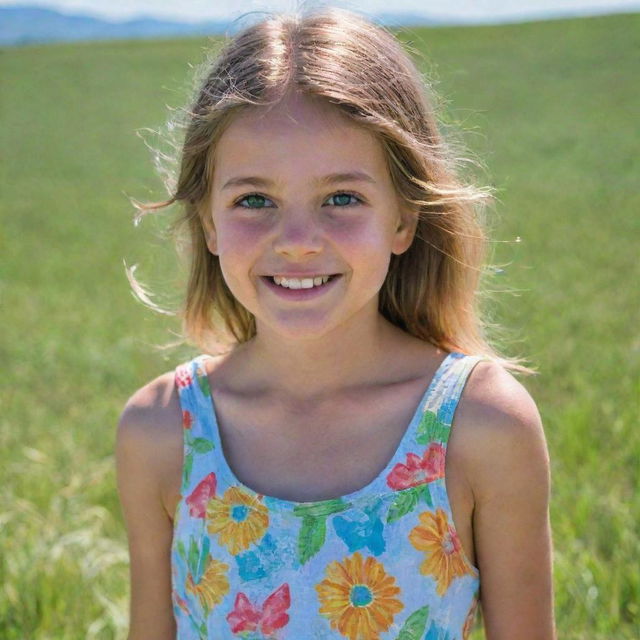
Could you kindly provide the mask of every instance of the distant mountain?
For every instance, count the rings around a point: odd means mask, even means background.
[[[63,14],[53,10],[28,6],[9,6],[0,8],[0,45],[24,45],[38,43],[59,41],[102,40],[124,38],[144,38],[167,37],[185,35],[202,35],[222,33],[228,28],[229,22],[210,21],[199,23],[185,23],[143,18],[119,22],[113,22],[89,16]]]
[[[378,22],[392,28],[403,26],[450,26],[466,24],[467,21],[463,18],[451,16],[428,16],[411,13],[385,13],[374,14],[373,18]]]
[[[64,14],[54,10],[33,6],[0,6],[0,45],[23,45],[59,41],[96,40],[148,38],[221,34],[233,34],[236,29],[247,24],[243,19],[234,24],[232,20],[222,21],[206,21],[195,23],[161,20],[146,17],[125,21],[112,21],[89,16]],[[522,12],[507,16],[488,15],[484,17],[474,16],[435,16],[406,13],[383,12],[372,16],[374,20],[391,28],[406,26],[446,26],[492,24],[554,19],[612,13],[632,13],[640,9],[640,0],[638,0],[637,7],[611,6],[597,8],[579,7],[572,9]]]
[[[234,32],[230,21],[209,21],[198,23],[190,23],[143,18],[125,21],[111,21],[85,15],[64,14],[54,10],[31,6],[0,6],[0,45],[24,45],[57,41],[102,40],[124,38],[144,38],[167,37],[186,35],[206,35]],[[460,19],[433,18],[407,13],[383,13],[373,17],[379,22],[394,27],[416,25],[441,25],[458,23]]]

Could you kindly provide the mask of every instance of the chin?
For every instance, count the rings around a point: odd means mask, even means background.
[[[312,314],[304,315],[304,314],[295,320],[291,318],[284,319],[280,322],[276,319],[272,319],[268,322],[265,322],[257,320],[257,333],[261,334],[261,327],[265,331],[270,334],[270,339],[280,339],[288,341],[312,341],[317,340],[329,335],[337,326],[333,323],[329,323],[326,317],[315,320],[309,317]]]

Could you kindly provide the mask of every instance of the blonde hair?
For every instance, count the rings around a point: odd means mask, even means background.
[[[185,135],[180,150],[178,175],[166,201],[136,205],[138,219],[147,213],[179,202],[182,212],[169,229],[187,259],[189,274],[183,306],[179,311],[184,338],[204,351],[217,352],[221,343],[232,345],[249,341],[256,333],[255,317],[234,298],[223,277],[218,258],[208,250],[201,218],[208,209],[215,145],[230,121],[244,109],[277,104],[292,90],[326,101],[357,123],[375,134],[382,144],[393,184],[402,201],[418,215],[415,237],[409,249],[400,255],[392,255],[388,273],[379,295],[379,312],[388,320],[410,334],[444,350],[488,356],[512,371],[531,374],[536,371],[520,364],[520,358],[502,356],[488,343],[486,328],[499,329],[482,318],[480,280],[488,242],[481,220],[485,205],[492,199],[489,188],[479,188],[461,180],[456,169],[461,160],[441,135],[426,84],[403,46],[389,31],[352,12],[333,7],[315,11],[272,15],[246,28],[227,41],[216,58],[202,66],[194,100],[184,114],[184,122],[171,121],[171,128],[181,127]],[[127,274],[135,291],[145,304],[163,312],[148,297],[131,272]]]

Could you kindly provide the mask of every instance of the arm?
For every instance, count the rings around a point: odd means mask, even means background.
[[[164,506],[161,479],[167,463],[167,424],[170,419],[175,419],[175,411],[161,406],[160,396],[165,395],[170,379],[159,379],[136,392],[128,401],[120,418],[116,439],[116,466],[118,490],[128,535],[130,562],[131,591],[129,640],[175,640],[176,631],[171,599],[170,547],[172,540],[172,522]],[[164,395],[160,390],[163,385],[165,389]]]
[[[472,458],[469,467],[469,480],[473,489],[475,504],[473,526],[477,560],[481,578],[481,607],[487,640],[556,640],[553,605],[552,542],[549,514],[550,482],[550,463],[542,424],[536,405],[524,387],[507,371],[494,363],[480,363],[469,381],[473,379],[474,443]]]

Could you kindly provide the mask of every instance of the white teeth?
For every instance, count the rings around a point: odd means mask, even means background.
[[[305,288],[311,288],[315,286],[319,286],[325,283],[329,280],[329,274],[324,276],[318,276],[314,278],[303,278],[305,279],[291,278],[288,279],[280,276],[272,276],[275,283],[286,288],[296,289]]]

